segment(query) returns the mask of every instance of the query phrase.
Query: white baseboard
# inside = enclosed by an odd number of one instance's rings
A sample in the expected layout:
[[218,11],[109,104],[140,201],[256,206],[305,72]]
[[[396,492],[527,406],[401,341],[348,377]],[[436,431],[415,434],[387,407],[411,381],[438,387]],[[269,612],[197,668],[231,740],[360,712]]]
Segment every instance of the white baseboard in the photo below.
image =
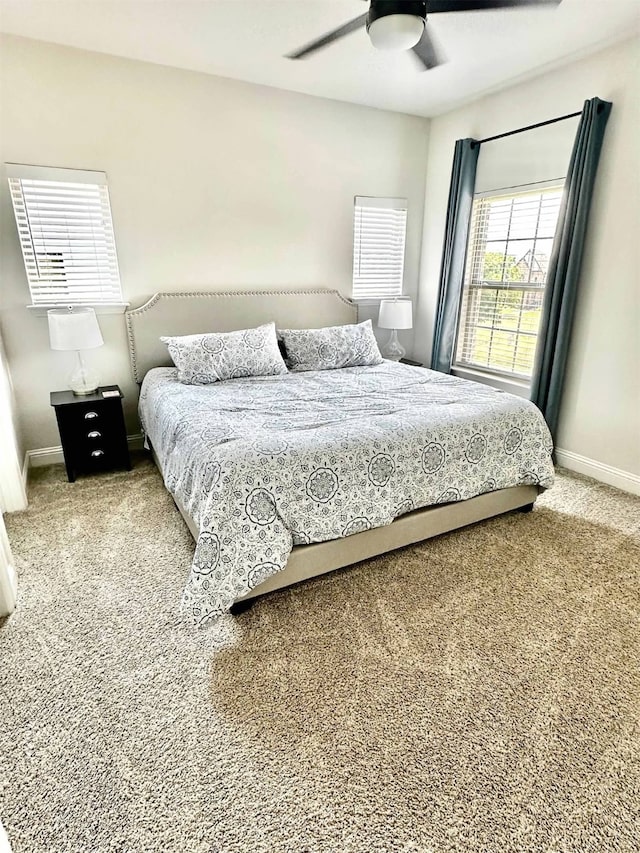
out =
[[129,450],[142,450],[144,447],[144,436],[140,433],[132,435],[128,435],[127,439]]
[[62,446],[53,446],[55,447],[41,448],[28,450],[26,454],[27,460],[27,468],[39,467],[64,462]]
[[[26,479],[28,468],[63,463],[64,459],[62,448],[61,446],[52,446],[54,447],[40,448],[27,451],[23,471],[23,475]],[[143,436],[139,434],[127,436],[128,445],[130,450],[135,450],[142,449],[143,445]]]
[[640,495],[640,476],[613,467],[573,452],[557,448],[555,454],[558,465],[635,495]]
[[23,485],[26,493],[28,478],[28,472],[30,465],[30,458],[29,451],[26,451],[24,457],[22,468],[22,475]]

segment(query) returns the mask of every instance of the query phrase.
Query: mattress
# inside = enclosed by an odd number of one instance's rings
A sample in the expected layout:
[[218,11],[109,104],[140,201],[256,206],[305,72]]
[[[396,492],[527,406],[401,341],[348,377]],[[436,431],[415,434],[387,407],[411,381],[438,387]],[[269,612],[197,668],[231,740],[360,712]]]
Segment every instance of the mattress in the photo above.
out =
[[552,441],[541,412],[529,401],[486,386],[421,368],[386,361],[377,366],[237,379],[205,386],[181,385],[173,368],[156,368],[148,372],[142,385],[139,408],[143,430],[155,449],[167,489],[180,500],[200,530],[181,605],[186,618],[197,625],[217,616],[269,576],[284,568],[292,546],[335,539],[391,523],[394,519],[417,508],[469,499],[482,493],[525,484],[547,488],[553,484]]

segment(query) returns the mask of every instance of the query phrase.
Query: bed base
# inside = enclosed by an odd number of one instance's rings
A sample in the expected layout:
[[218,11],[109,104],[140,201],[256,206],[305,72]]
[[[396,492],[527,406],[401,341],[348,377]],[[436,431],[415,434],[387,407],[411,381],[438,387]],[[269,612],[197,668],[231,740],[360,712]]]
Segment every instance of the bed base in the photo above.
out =
[[[267,579],[237,601],[232,612],[236,613],[244,611],[253,599],[303,581],[362,561],[513,510],[530,512],[538,495],[542,490],[539,486],[523,485],[484,494],[467,500],[419,509],[397,518],[390,524],[343,538],[293,547],[285,568]],[[195,541],[199,534],[198,527],[178,498],[172,496]]]

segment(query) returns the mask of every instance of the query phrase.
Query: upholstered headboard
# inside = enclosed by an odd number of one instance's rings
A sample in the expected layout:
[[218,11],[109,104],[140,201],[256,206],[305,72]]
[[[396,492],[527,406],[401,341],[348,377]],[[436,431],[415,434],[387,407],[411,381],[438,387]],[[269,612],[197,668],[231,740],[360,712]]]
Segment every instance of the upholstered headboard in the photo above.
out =
[[157,293],[141,306],[126,312],[130,356],[134,380],[140,384],[150,368],[172,365],[166,345],[159,340],[161,335],[184,335],[218,331],[230,331],[253,327],[273,320],[279,328],[316,328],[357,322],[357,307],[336,290],[317,288],[289,290],[241,290],[218,292],[191,292]]

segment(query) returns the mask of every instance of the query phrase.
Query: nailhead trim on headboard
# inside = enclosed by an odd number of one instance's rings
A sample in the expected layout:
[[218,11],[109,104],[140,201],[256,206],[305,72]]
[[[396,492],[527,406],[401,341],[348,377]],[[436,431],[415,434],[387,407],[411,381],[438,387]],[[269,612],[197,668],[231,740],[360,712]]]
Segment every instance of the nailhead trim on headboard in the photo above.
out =
[[236,298],[240,296],[254,297],[275,296],[281,295],[286,296],[331,295],[347,305],[355,307],[353,302],[342,295],[338,290],[329,288],[311,288],[305,289],[299,288],[297,289],[282,289],[278,290],[268,289],[225,291],[206,291],[162,292],[155,293],[149,300],[137,308],[131,309],[125,312],[129,352],[133,375],[136,382],[140,383],[143,377],[139,377],[135,342],[131,318],[149,311],[160,299],[178,299],[201,298],[223,299],[227,297]]

